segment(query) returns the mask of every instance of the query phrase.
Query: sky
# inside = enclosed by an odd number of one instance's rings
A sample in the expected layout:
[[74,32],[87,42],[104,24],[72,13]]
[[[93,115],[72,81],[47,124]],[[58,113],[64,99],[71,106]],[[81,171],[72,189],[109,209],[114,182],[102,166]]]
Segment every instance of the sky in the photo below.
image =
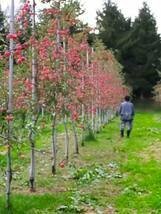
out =
[[[85,23],[88,23],[91,27],[95,27],[96,21],[96,11],[98,10],[102,10],[104,1],[106,0],[80,0],[80,2],[85,10],[84,16],[83,14],[81,18]],[[113,0],[111,1],[116,3],[118,7],[124,15],[126,17],[131,17],[133,21],[134,19],[138,14],[139,9],[141,8],[144,0]],[[151,12],[157,21],[158,33],[161,33],[161,0],[146,0],[146,1],[150,8]],[[5,10],[10,3],[11,0],[0,0],[1,6],[2,4],[2,9]],[[15,0],[16,7],[17,5],[18,7],[20,0]],[[40,0],[35,0],[37,4],[40,8]]]

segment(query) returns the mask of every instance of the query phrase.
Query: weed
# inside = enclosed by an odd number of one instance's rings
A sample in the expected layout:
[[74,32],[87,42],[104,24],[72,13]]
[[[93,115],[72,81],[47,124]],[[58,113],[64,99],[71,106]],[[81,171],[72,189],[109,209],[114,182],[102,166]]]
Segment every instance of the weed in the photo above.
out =
[[73,179],[78,180],[76,181],[80,184],[88,184],[92,182],[94,180],[106,177],[107,175],[107,173],[106,173],[104,168],[102,166],[90,165],[92,166],[81,167],[77,169],[78,168],[73,167],[71,171],[71,175]]

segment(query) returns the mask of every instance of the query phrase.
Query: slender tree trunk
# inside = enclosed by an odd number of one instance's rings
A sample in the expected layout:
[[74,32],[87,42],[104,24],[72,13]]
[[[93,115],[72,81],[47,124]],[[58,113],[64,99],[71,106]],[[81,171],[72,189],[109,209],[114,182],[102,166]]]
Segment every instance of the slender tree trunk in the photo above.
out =
[[[91,115],[91,121],[92,119],[91,124],[91,125],[93,133],[95,133],[95,122],[94,107],[94,89],[92,89],[92,102],[91,106],[92,110]],[[94,75],[93,68],[94,70],[93,64],[92,62],[92,82],[94,85]],[[94,52],[93,48],[92,47],[92,57]]]
[[72,125],[74,136],[75,150],[75,154],[79,154],[79,147],[78,138],[76,130],[75,122],[73,121],[72,120]]
[[101,125],[104,125],[104,111],[105,110],[101,109]]
[[41,115],[43,119],[44,115],[45,108],[42,104],[41,111]]
[[52,126],[52,174],[55,175],[56,173],[56,115],[57,114],[53,115]]
[[63,119],[63,120],[65,131],[65,158],[68,162],[69,156],[69,135],[67,125],[67,119],[65,115]]
[[108,114],[108,109],[106,109],[106,125],[109,121]]
[[[36,77],[37,73],[36,62],[36,53],[35,48],[36,47],[32,46],[32,126],[30,129],[29,139],[31,147],[31,157],[29,181],[30,183],[30,191],[35,191],[35,130],[34,130],[36,125],[37,119],[36,120],[37,108],[37,103],[36,86]],[[32,11],[32,35],[34,39],[35,37],[35,0],[33,0]]]
[[98,132],[100,132],[100,125],[101,127],[100,123],[101,125],[100,120],[100,107],[98,107]]
[[[56,17],[57,25],[56,38],[56,46],[57,50],[56,50],[58,53],[60,46],[60,32],[59,34],[60,28],[60,15],[57,15]],[[57,2],[56,7],[59,11],[60,8],[60,2]]]
[[92,99],[91,112],[91,127],[93,134],[94,132],[94,115],[93,108],[94,108],[93,101],[93,97]]
[[[8,108],[7,112],[8,122],[7,143],[7,160],[6,179],[6,202],[7,208],[10,208],[11,204],[10,201],[11,187],[12,175],[12,171],[11,152],[11,147],[12,129],[12,123],[13,105],[13,55],[14,43],[13,39],[10,39],[10,48],[9,67],[9,71],[8,90]],[[11,4],[10,19],[10,34],[14,33],[14,0],[11,0]],[[10,117],[11,119],[8,118]]]
[[[84,146],[85,144],[84,145],[85,141],[85,106],[86,105],[82,104],[81,109],[82,113],[81,111],[82,117],[82,134],[81,145]],[[84,83],[84,77],[82,77],[82,89],[84,92],[84,86],[85,88]]]
[[85,145],[84,140],[85,142],[85,111],[84,104],[82,104],[82,128],[81,141],[81,145],[84,146]]
[[31,162],[30,160],[30,173],[29,171],[30,175],[29,181],[30,183],[30,191],[33,192],[35,191],[35,136],[33,128],[31,127],[30,133],[29,135],[29,139],[31,147],[31,151],[30,158]]
[[96,112],[96,132],[99,132],[99,107],[97,107]]
[[12,171],[11,164],[12,166],[11,159],[11,151],[10,146],[8,141],[7,159],[7,163],[6,178],[7,178],[6,183],[6,203],[8,210],[11,206],[10,197],[11,191],[11,187],[12,175]]
[[[56,147],[56,140],[57,142],[56,133],[56,114],[53,115],[52,124],[52,164],[51,168],[53,176],[55,173],[56,175],[56,152],[57,154]],[[58,13],[56,16],[57,25],[56,36],[56,51],[58,54],[61,45],[60,44],[60,32],[59,34],[60,28],[60,18]],[[56,2],[56,8],[59,9],[60,9],[60,2]],[[59,66],[60,66],[59,62],[58,65]]]

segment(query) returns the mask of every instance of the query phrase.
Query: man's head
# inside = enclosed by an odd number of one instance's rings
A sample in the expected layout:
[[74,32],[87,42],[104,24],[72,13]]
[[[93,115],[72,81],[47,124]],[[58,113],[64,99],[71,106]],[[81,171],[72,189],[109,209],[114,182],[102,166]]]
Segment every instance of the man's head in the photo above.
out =
[[124,97],[125,101],[130,101],[130,96],[126,95],[128,96],[125,96],[125,99]]

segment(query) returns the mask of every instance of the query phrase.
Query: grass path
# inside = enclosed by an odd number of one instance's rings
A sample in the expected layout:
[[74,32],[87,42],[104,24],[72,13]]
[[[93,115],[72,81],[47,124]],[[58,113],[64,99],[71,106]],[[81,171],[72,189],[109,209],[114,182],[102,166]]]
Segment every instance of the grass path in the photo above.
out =
[[[53,214],[57,213],[72,214],[78,213],[97,214],[108,214],[112,213],[129,214],[133,213],[142,214],[157,214],[161,213],[161,112],[150,110],[141,110],[136,113],[132,135],[129,139],[125,138],[121,139],[119,135],[119,120],[117,118],[105,127],[96,137],[96,141],[87,141],[85,147],[81,148],[80,156],[76,157],[72,155],[69,165],[64,168],[59,168],[56,176],[52,177],[49,172],[49,164],[50,158],[39,154],[37,158],[42,165],[38,165],[37,184],[37,192],[33,194],[28,192],[25,179],[28,161],[25,161],[21,170],[23,175],[17,177],[13,182],[13,193],[12,197],[13,207],[11,214]],[[0,202],[0,214],[6,214],[4,206],[4,197],[1,193]],[[19,164],[18,160],[14,161]],[[20,186],[16,185],[20,182]],[[45,136],[46,140],[49,137]]]

